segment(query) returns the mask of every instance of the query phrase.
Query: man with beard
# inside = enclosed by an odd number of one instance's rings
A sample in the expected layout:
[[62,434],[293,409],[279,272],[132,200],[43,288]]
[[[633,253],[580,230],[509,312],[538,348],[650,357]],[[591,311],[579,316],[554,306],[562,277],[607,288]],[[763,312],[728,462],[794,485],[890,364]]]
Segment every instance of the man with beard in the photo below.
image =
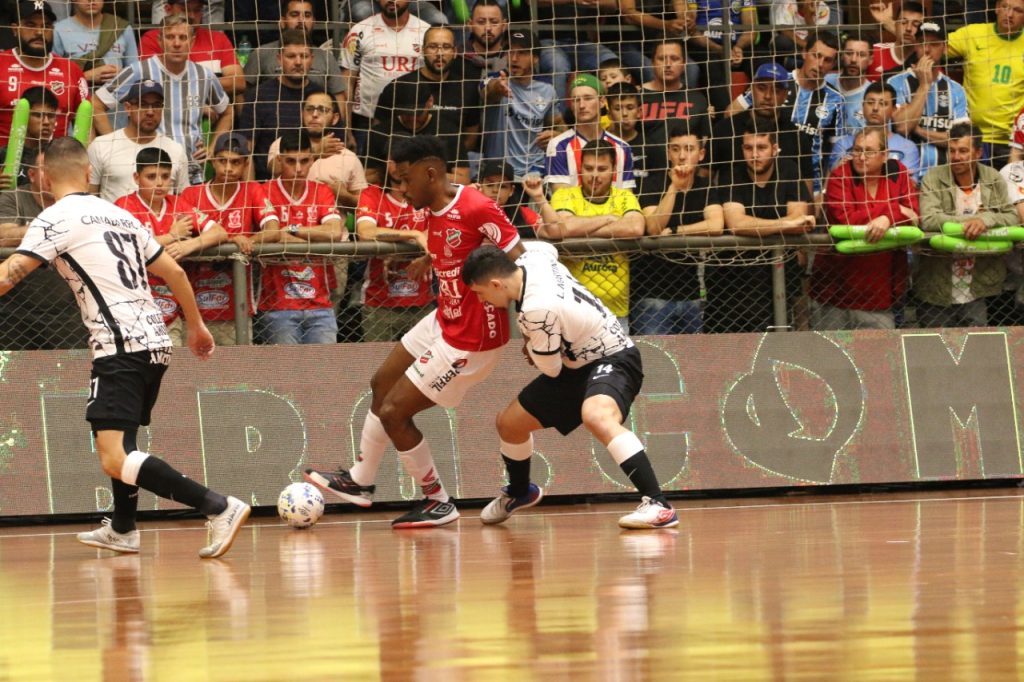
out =
[[92,99],[94,112],[93,124],[98,134],[103,135],[113,132],[113,126],[107,112],[114,109],[136,83],[149,80],[161,84],[164,95],[163,117],[160,130],[183,146],[189,158],[189,178],[192,183],[203,182],[203,165],[207,156],[201,122],[204,113],[208,112],[217,117],[214,128],[217,133],[231,130],[234,117],[229,99],[214,73],[207,68],[191,61],[188,56],[195,37],[185,17],[177,15],[165,18],[160,32],[163,54],[130,65],[104,86],[96,91]]
[[159,132],[164,106],[164,94],[162,86],[155,81],[145,80],[135,84],[120,101],[128,114],[129,122],[126,127],[96,138],[87,149],[90,161],[90,191],[111,202],[137,189],[133,176],[136,169],[136,156],[143,147],[157,147],[166,151],[172,162],[172,191],[178,195],[189,185],[187,156],[183,147],[175,141]]
[[388,83],[404,74],[414,72],[420,65],[420,53],[424,35],[430,24],[409,14],[409,0],[378,0],[381,12],[355,24],[343,40],[339,61],[351,106],[343,112],[347,129],[353,133],[362,151],[370,125],[374,121],[377,102],[381,92]]
[[289,30],[282,33],[278,60],[282,71],[278,77],[265,80],[247,91],[237,131],[245,134],[252,140],[254,167],[257,179],[265,180],[271,177],[267,156],[271,144],[286,130],[297,130],[302,128],[302,106],[307,95],[321,90],[309,81],[308,72],[312,62],[312,51],[307,42],[307,34],[300,30]]
[[851,134],[865,126],[862,105],[864,94],[870,82],[867,76],[871,61],[872,50],[871,43],[857,32],[846,33],[840,58],[841,69],[839,73],[830,73],[825,76],[825,82],[837,90],[843,96],[845,129],[841,134]]
[[11,127],[14,106],[28,87],[43,86],[50,90],[58,99],[58,115],[54,132],[55,138],[68,135],[72,116],[81,102],[89,97],[89,90],[81,68],[71,60],[52,55],[54,14],[47,4],[26,0],[18,3],[19,22],[11,26],[17,40],[17,46],[0,52],[0,76],[6,85],[0,93],[0,145],[6,145]]
[[[742,134],[743,158],[719,178],[718,201],[722,205],[726,228],[734,235],[744,237],[760,237],[782,234],[803,234],[814,227],[815,220],[811,206],[812,199],[805,184],[799,180],[795,166],[786,160],[780,160],[776,133],[754,125],[752,120],[751,125]],[[775,323],[773,309],[773,272],[776,265],[769,263],[764,265],[728,266],[708,266],[705,271],[707,302],[704,319],[705,331],[716,333],[767,332]],[[797,271],[788,268],[787,289],[795,292]],[[746,258],[767,258],[771,255],[747,251],[737,255]],[[720,252],[718,257],[727,262],[732,254]]]
[[[332,50],[324,46],[312,47],[313,60],[307,76],[312,83],[336,99],[340,110],[345,107],[345,81],[340,74],[340,69]],[[244,68],[246,83],[249,87],[256,86],[259,80],[269,76],[280,76],[281,66],[277,58],[280,51],[281,41],[277,40],[263,44],[254,50]],[[315,29],[314,4],[309,0],[288,0],[283,14],[279,21],[280,30],[302,30],[307,36],[307,43],[312,46]]]
[[433,113],[441,117],[449,117],[456,121],[462,134],[461,144],[464,148],[474,150],[478,148],[481,122],[481,102],[479,88],[481,70],[470,63],[457,59],[457,48],[455,32],[446,27],[431,27],[424,35],[423,50],[423,65],[416,71],[404,75],[386,85],[379,98],[375,118],[387,129],[393,125],[396,88],[408,87],[423,89],[433,97]]
[[507,34],[508,22],[505,6],[500,0],[479,0],[473,7],[468,23],[470,33],[468,41],[464,47],[464,61],[472,64],[486,73],[494,73],[508,69],[508,55]]
[[776,63],[761,64],[756,72],[750,90],[751,107],[748,111],[725,118],[715,125],[709,150],[710,154],[709,164],[714,177],[727,172],[735,162],[743,158],[743,131],[751,125],[763,129],[776,131],[779,157],[797,165],[799,176],[811,190],[814,176],[813,137],[790,121],[790,110],[786,103],[792,83],[792,74]]

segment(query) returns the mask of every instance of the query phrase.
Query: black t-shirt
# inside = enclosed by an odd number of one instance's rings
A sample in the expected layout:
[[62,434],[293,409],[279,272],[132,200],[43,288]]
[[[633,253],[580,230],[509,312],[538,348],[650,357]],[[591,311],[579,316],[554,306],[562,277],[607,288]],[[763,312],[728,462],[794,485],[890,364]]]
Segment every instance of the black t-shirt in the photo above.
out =
[[[705,331],[715,333],[765,332],[774,324],[772,277],[773,266],[743,264],[755,256],[770,257],[769,250],[718,251],[714,257],[721,263],[731,262],[735,265],[708,265],[705,269],[707,300],[704,319]],[[750,178],[745,163],[737,163],[718,176],[716,196],[721,205],[733,202],[743,204],[748,214],[764,219],[779,219],[786,215],[788,202],[811,202],[811,196],[806,184],[800,180],[796,166],[787,160],[779,160],[776,165],[775,174],[763,187],[756,185]],[[788,291],[795,291],[799,273],[788,261],[786,270]]]
[[[687,252],[666,252],[662,254],[646,254],[639,257],[631,268],[631,294],[635,302],[648,297],[664,300],[697,300],[701,295],[697,261],[687,262]],[[707,205],[718,203],[716,194],[710,187],[707,179],[697,175],[691,188],[684,192],[678,192],[667,227],[675,232],[680,226],[694,224],[704,220],[704,209]],[[644,207],[655,205],[660,199],[661,194],[641,203]]]
[[[708,163],[713,176],[727,171],[734,163],[743,161],[742,144],[743,130],[754,114],[748,111],[719,121],[713,128],[711,142],[708,146]],[[788,109],[780,113],[776,123],[778,134],[779,158],[788,160],[798,165],[800,179],[813,182],[814,174],[813,137],[797,128],[790,119],[791,115]]]
[[658,120],[665,121],[670,128],[674,120],[689,120],[691,128],[695,124],[705,126],[703,130],[708,130],[707,123],[708,102],[705,96],[694,90],[657,91],[641,89],[641,108],[642,120],[646,122]]
[[667,156],[666,126],[664,121],[649,121],[638,123],[637,134],[632,140],[627,140],[633,155],[633,174],[636,181],[634,192],[640,200],[641,205],[646,205],[652,200],[656,202],[660,197],[665,187],[665,181],[668,163]]
[[456,120],[462,129],[481,125],[482,105],[480,95],[481,69],[462,59],[457,59],[452,65],[449,77],[442,81],[433,81],[422,76],[419,70],[404,75],[386,85],[378,100],[375,116],[386,127],[390,125],[394,106],[393,105],[397,83],[408,83],[429,88],[434,98],[433,113]]
[[394,117],[393,124],[389,130],[383,125],[373,126],[369,132],[365,168],[385,168],[390,154],[391,145],[398,139],[420,135],[438,136],[445,144],[450,167],[463,166],[467,165],[467,155],[462,142],[462,135],[456,118],[432,112],[430,120],[424,128],[414,131],[402,124],[398,117]]

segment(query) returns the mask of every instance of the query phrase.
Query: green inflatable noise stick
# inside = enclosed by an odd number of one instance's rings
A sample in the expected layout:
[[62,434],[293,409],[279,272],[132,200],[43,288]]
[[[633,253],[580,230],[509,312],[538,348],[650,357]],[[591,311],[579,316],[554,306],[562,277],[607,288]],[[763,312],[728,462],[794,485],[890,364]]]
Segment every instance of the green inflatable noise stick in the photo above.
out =
[[876,242],[869,242],[863,239],[846,239],[839,241],[835,244],[835,249],[839,252],[846,255],[856,255],[874,253],[901,248],[907,246],[907,243],[887,236]]
[[30,111],[29,101],[23,98],[15,104],[2,175],[6,177],[6,182],[9,188],[14,189],[17,183],[17,177],[20,171],[21,161],[23,153]]
[[929,245],[934,249],[956,254],[971,255],[984,255],[1006,253],[1013,249],[1013,243],[1009,241],[991,241],[979,240],[971,241],[957,237],[942,235],[937,235],[930,238]]
[[[1024,240],[1024,227],[1020,226],[1008,226],[1004,227],[995,227],[987,229],[976,238],[977,241],[1011,241],[1015,242]],[[962,223],[952,222],[944,222],[942,225],[942,231],[944,235],[960,237],[964,236],[964,229]]]
[[[924,238],[924,234],[917,226],[900,226],[887,228],[883,240],[892,240],[904,244],[916,243]],[[864,225],[834,225],[829,227],[829,234],[835,239],[865,239],[868,233],[868,228]]]
[[89,100],[82,101],[77,109],[74,124],[74,138],[80,142],[83,146],[88,146],[90,134],[92,126],[93,112],[93,106]]

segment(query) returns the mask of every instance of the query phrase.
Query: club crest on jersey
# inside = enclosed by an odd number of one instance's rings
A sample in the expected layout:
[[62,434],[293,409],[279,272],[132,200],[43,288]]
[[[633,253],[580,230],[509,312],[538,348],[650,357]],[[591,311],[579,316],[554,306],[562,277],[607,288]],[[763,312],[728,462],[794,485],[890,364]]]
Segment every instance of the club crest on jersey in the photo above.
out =
[[461,239],[462,235],[461,231],[456,228],[449,228],[446,232],[445,238],[446,244],[453,247],[457,247],[461,245]]
[[228,227],[235,228],[242,228],[241,211],[239,210],[232,210],[228,215]]
[[60,96],[64,93],[65,85],[62,81],[56,80],[50,82],[47,84],[49,88],[55,95]]
[[938,107],[943,108],[947,108],[949,105],[949,97],[947,93],[940,91],[937,98],[937,103]]
[[821,104],[815,109],[815,114],[818,119],[824,119],[828,117],[829,112],[829,108],[826,104]]

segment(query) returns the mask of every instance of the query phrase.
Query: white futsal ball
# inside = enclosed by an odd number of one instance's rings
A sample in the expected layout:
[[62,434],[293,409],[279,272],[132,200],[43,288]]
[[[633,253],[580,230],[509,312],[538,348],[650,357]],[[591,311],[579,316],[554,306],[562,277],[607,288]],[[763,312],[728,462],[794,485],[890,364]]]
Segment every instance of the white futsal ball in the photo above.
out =
[[277,507],[280,518],[293,528],[308,528],[315,524],[321,517],[324,511],[324,500],[320,491],[309,483],[292,483],[281,492],[278,499]]

